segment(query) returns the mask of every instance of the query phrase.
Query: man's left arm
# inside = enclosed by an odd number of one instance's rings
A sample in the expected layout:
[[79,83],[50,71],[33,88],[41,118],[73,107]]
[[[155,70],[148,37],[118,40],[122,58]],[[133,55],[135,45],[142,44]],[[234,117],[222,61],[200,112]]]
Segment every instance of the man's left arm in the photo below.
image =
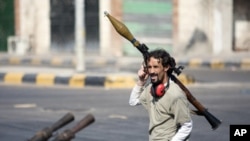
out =
[[174,113],[175,123],[180,126],[174,137],[173,137],[171,141],[185,141],[189,136],[192,130],[193,125],[190,113],[189,104],[187,100],[183,97],[178,99],[177,99],[175,103],[174,104]]
[[171,141],[185,141],[189,136],[192,130],[192,125],[193,127],[192,123],[192,119],[191,121],[183,123],[179,129],[178,130],[174,137],[173,137]]

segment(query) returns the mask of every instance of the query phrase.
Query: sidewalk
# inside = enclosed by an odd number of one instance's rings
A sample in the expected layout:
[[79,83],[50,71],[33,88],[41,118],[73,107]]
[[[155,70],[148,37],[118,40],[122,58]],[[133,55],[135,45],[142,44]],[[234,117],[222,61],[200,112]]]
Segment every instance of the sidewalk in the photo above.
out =
[[214,55],[210,56],[205,54],[205,55],[194,56],[190,57],[191,56],[185,57],[176,57],[178,58],[177,62],[180,66],[181,65],[187,66],[191,68],[195,68],[204,67],[214,69],[227,69],[234,68],[241,69],[245,69],[249,70],[250,68],[250,52],[236,52],[234,53],[229,54],[227,53],[218,55]]
[[[95,86],[109,88],[132,88],[136,82],[137,78],[136,73],[142,61],[142,57],[125,57],[117,58],[94,56],[89,56],[85,57],[85,72],[77,72],[75,68],[76,64],[76,60],[74,56],[70,55],[42,56],[34,56],[30,55],[22,56],[3,54],[3,52],[0,56],[0,82],[12,84],[18,84],[27,83],[44,86],[63,85],[71,87],[81,87]],[[186,67],[195,68],[204,67],[208,67],[212,69],[224,69],[232,67],[242,69],[250,69],[250,56],[248,52],[243,54],[236,54],[229,56],[218,56],[208,57],[204,56],[200,57],[195,56],[193,57],[176,57],[177,65],[182,65]],[[184,74],[182,74],[178,77],[183,84],[187,85],[195,83],[195,79],[191,77]]]
[[[250,52],[242,52],[237,53],[209,56],[205,55],[193,56],[173,56],[176,60],[177,65],[182,65],[186,67],[194,68],[201,67],[205,67],[213,69],[222,69],[226,68],[235,67],[242,69],[250,69]],[[57,55],[48,55],[44,56],[26,55],[27,56],[10,55],[6,53],[0,53],[0,66],[9,65],[35,66],[57,67],[70,68],[75,68],[76,64],[76,56],[67,54]],[[118,58],[94,56],[85,56],[85,65],[91,67],[104,67],[108,65],[115,66],[126,69],[128,67],[134,67],[141,64],[142,60],[142,57],[120,57]]]

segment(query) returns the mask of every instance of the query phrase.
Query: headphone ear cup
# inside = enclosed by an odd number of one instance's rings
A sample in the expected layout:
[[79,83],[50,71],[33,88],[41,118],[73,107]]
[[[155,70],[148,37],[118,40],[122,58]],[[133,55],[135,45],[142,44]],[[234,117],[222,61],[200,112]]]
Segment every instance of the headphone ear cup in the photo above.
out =
[[162,97],[163,96],[165,92],[165,88],[164,84],[160,84],[156,86],[156,88],[153,86],[151,86],[151,95],[154,97]]
[[162,97],[163,96],[165,92],[165,88],[164,84],[159,84],[156,88],[155,93],[157,96],[158,97]]

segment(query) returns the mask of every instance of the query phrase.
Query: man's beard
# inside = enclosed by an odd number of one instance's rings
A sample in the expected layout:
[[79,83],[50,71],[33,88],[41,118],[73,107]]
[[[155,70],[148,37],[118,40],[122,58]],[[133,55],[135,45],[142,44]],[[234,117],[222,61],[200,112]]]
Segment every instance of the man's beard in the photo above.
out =
[[157,85],[163,82],[162,81],[161,79],[160,81],[158,74],[153,74],[149,77],[151,78],[151,82],[153,85]]

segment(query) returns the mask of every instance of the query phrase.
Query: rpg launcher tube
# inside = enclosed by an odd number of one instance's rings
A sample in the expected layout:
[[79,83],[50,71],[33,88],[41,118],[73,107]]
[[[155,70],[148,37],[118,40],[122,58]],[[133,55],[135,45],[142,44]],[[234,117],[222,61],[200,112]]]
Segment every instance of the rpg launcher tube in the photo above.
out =
[[61,118],[61,119],[54,123],[51,127],[47,127],[40,131],[39,131],[29,140],[27,141],[46,141],[52,136],[53,132],[61,128],[67,124],[74,120],[74,117],[72,113],[68,113]]
[[123,37],[132,43],[134,47],[136,47],[143,55],[145,59],[148,55],[148,47],[144,44],[140,44],[140,42],[134,38],[133,34],[130,31],[124,23],[123,25],[123,23],[112,16],[107,12],[105,11],[104,13],[107,17],[117,32]]
[[105,11],[104,13],[110,21],[113,26],[118,33],[133,44],[135,47],[139,47],[140,45],[139,41],[136,40],[129,30],[126,25],[125,25],[121,22],[119,21],[108,13],[108,12]]
[[75,138],[75,134],[92,123],[96,120],[95,119],[93,115],[91,114],[89,114],[83,118],[77,125],[70,129],[67,129],[58,135],[53,141],[70,141],[71,139]]

